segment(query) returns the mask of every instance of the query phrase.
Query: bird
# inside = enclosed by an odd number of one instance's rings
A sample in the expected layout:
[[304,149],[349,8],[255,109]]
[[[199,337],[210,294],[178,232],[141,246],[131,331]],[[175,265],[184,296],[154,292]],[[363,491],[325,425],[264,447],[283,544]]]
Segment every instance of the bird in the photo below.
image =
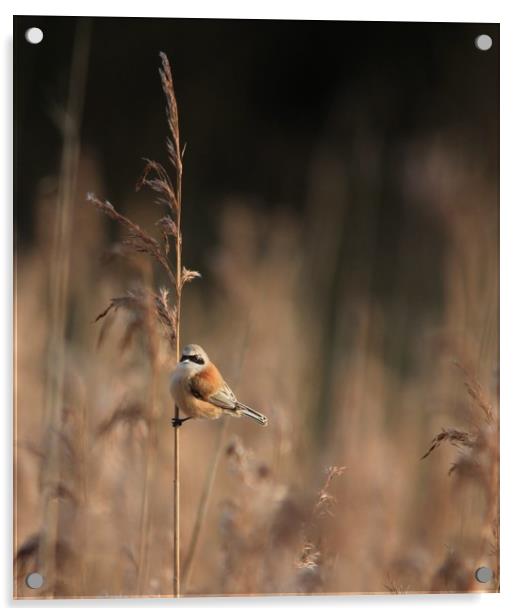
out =
[[252,408],[238,401],[235,395],[223,378],[219,370],[210,360],[208,355],[202,347],[196,344],[188,344],[182,350],[180,359],[171,377],[170,386],[170,392],[178,408],[187,416],[182,419],[178,417],[172,418],[172,427],[179,427],[190,418],[218,419],[224,414],[236,417],[247,417],[264,426],[268,425],[268,418]]

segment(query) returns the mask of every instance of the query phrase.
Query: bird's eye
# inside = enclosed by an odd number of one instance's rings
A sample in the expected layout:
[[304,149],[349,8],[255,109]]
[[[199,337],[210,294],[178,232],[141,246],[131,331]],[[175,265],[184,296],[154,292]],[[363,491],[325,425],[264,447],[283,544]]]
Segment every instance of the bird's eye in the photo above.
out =
[[201,356],[197,354],[190,354],[192,355],[183,354],[180,360],[181,361],[188,360],[193,363],[199,364],[200,365],[204,365],[205,361],[202,356]]

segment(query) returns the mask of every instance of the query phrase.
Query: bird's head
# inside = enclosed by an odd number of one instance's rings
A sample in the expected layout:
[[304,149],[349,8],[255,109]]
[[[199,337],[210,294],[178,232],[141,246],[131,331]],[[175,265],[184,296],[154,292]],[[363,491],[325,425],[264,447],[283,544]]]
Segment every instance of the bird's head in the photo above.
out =
[[202,347],[196,344],[187,344],[182,350],[180,361],[180,363],[187,364],[194,364],[197,366],[204,366],[208,364],[210,360],[207,354]]

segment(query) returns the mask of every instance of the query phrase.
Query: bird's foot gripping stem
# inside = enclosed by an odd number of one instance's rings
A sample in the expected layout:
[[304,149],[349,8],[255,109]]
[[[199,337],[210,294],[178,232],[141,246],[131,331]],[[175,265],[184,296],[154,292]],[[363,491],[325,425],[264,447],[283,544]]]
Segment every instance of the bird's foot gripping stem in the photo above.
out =
[[184,422],[192,418],[193,417],[187,417],[182,419],[177,417],[178,418],[174,417],[171,421],[172,423],[172,427],[177,428],[182,426]]

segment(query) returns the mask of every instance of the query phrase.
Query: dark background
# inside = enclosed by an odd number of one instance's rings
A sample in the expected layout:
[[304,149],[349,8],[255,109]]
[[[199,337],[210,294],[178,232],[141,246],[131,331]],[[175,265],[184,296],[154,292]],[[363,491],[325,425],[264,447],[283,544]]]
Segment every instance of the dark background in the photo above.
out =
[[[468,142],[469,149],[477,148],[492,173],[496,172],[498,153],[498,95],[499,25],[486,24],[449,24],[122,18],[92,19],[91,46],[82,136],[83,144],[95,151],[105,175],[108,199],[118,205],[141,173],[143,156],[164,160],[165,119],[157,71],[160,49],[171,59],[181,116],[182,136],[188,143],[185,171],[185,202],[198,204],[205,209],[225,195],[253,196],[260,207],[288,206],[298,211],[304,206],[310,157],[334,114],[346,111],[336,133],[328,138],[346,143],[346,166],[356,166],[358,154],[350,148],[360,128],[379,137],[389,160],[400,155],[400,145],[412,137],[450,128]],[[15,135],[16,223],[19,241],[31,239],[31,209],[38,180],[44,175],[57,173],[62,142],[49,113],[53,105],[66,102],[71,54],[77,17],[15,17]],[[400,218],[401,205],[390,185],[378,216],[389,222]],[[24,31],[33,25],[44,31],[43,43],[31,46],[24,40]],[[490,33],[495,43],[487,53],[476,50],[473,40],[480,33]]]

